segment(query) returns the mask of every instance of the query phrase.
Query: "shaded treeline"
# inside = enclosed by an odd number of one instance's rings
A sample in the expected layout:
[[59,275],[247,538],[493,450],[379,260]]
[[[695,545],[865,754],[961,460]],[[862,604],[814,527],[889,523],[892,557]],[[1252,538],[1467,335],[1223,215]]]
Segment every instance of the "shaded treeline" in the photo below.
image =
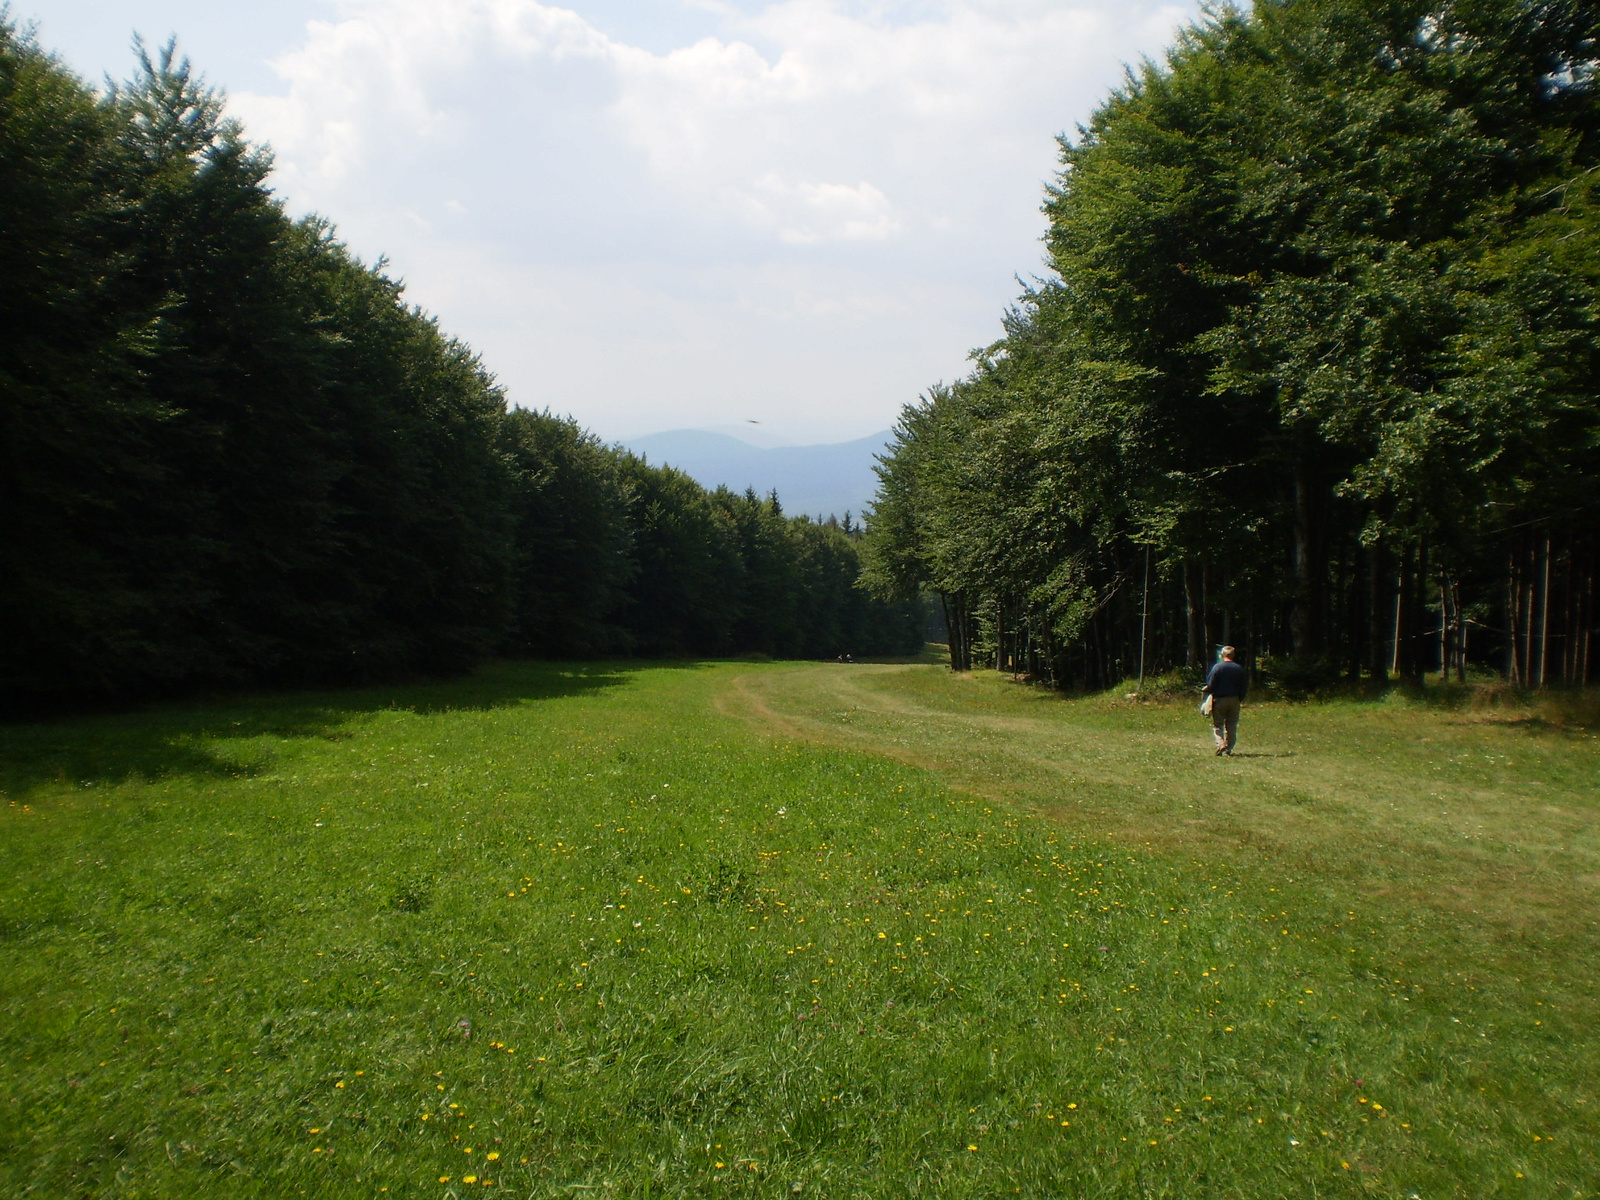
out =
[[1062,148],[1062,170],[1047,199],[1051,277],[1028,292],[968,376],[903,411],[869,528],[869,577],[884,595],[931,588],[944,596],[954,666],[981,661],[1075,685],[1102,686],[1139,672],[1208,663],[1217,643],[1234,642],[1294,684],[1491,668],[1525,685],[1594,680],[1600,466],[1600,275],[1596,7],[1573,0],[1266,0],[1247,13],[1224,8],[1184,33],[1164,65],[1144,64]]
[[0,23],[0,617],[0,693],[11,707],[44,697],[125,697],[205,684],[364,680],[402,672],[457,670],[495,652],[563,656],[761,651],[792,656],[901,651],[921,640],[917,605],[874,601],[856,588],[856,543],[840,529],[782,516],[775,500],[706,491],[685,476],[606,447],[568,421],[508,407],[475,355],[402,299],[399,283],[352,258],[321,219],[291,221],[264,185],[270,162],[223,114],[221,101],[167,51],[124,87],[99,96],[12,26]]

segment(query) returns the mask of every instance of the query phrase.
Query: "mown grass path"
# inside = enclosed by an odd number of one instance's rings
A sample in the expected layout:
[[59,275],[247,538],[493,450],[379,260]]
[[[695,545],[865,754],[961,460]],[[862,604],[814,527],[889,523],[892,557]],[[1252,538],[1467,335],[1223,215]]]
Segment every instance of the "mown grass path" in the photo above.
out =
[[1240,759],[1215,761],[1190,709],[1054,697],[932,667],[722,664],[698,666],[500,666],[450,685],[252,699],[0,729],[0,1104],[0,1194],[56,1196],[576,1196],[1591,1196],[1600,1184],[1596,1025],[1599,746],[1589,733],[1379,704],[1248,708]]

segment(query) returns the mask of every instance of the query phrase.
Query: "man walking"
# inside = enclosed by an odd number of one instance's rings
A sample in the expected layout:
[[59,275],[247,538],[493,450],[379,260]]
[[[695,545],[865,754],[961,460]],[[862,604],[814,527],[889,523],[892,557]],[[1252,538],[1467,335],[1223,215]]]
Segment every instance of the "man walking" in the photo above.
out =
[[1219,661],[1210,669],[1203,690],[1212,700],[1211,716],[1215,735],[1217,756],[1231,755],[1235,744],[1241,703],[1248,690],[1248,672],[1236,660],[1237,650],[1231,646],[1225,646],[1221,649]]

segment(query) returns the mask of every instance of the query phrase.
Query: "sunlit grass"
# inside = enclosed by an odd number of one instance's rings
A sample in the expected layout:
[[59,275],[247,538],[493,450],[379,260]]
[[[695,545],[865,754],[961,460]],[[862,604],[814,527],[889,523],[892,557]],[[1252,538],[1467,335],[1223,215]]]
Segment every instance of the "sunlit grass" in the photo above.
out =
[[[253,700],[16,728],[0,733],[3,820],[0,1192],[7,1195],[308,1196],[574,1195],[1055,1196],[1580,1196],[1596,1188],[1595,963],[1593,741],[1525,728],[1448,725],[1448,714],[1357,705],[1252,710],[1246,743],[1278,757],[1218,763],[1196,750],[1192,713],[1049,697],[931,669],[739,664],[692,668],[502,666],[452,686]],[[1363,806],[1323,798],[1370,782],[1371,803],[1445,791],[1478,811],[1524,811],[1520,846],[1548,834],[1534,907],[1500,904],[1506,880],[1432,903],[1430,885],[1475,877],[1429,819],[1361,819]],[[1480,865],[1501,872],[1511,816]],[[1417,752],[1407,730],[1444,738],[1451,752]],[[1567,817],[1527,815],[1539,791]],[[1411,879],[1392,877],[1413,845]]]

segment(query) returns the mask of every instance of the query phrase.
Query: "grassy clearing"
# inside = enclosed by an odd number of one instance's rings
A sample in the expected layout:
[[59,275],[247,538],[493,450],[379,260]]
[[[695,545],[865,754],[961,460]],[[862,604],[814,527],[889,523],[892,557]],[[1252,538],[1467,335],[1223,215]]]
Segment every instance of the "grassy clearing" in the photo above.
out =
[[7,1195],[210,1196],[680,1195],[783,1196],[1586,1196],[1596,1191],[1600,842],[1595,833],[1600,745],[1586,732],[1392,704],[1249,708],[1241,748],[1259,757],[1212,760],[1201,720],[1186,707],[1059,699],[933,668],[736,664],[682,668],[501,666],[457,684],[171,708],[0,731],[0,952],[4,1021],[0,1023],[0,1192]]

